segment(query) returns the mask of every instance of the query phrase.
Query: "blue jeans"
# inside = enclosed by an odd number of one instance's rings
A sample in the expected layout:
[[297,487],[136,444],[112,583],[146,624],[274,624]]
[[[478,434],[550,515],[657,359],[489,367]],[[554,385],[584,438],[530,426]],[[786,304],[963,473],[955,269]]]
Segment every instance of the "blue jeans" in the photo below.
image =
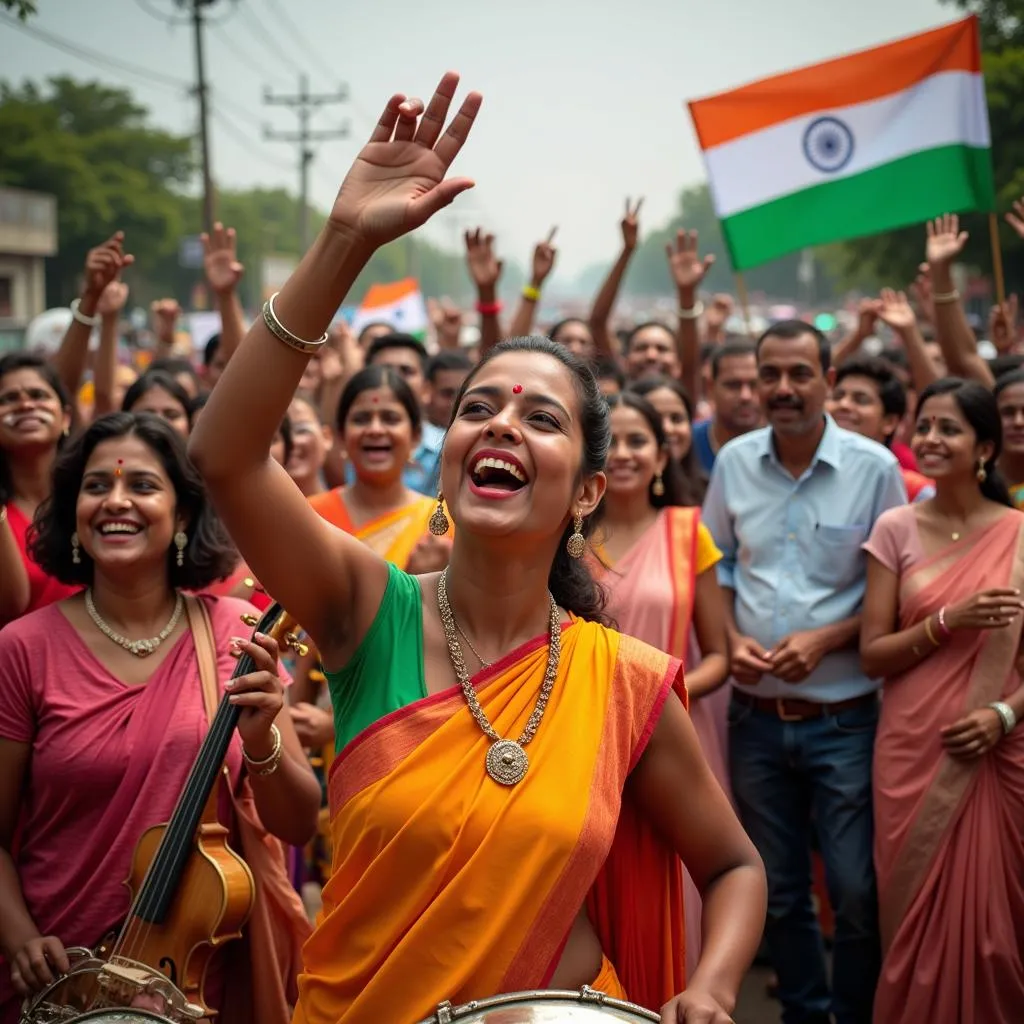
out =
[[[838,1024],[870,1024],[873,998],[881,963],[873,848],[871,772],[873,744],[878,720],[878,704],[869,703],[810,721],[790,722],[732,700],[729,711],[729,754],[731,781],[740,819],[763,859],[767,873],[769,897],[765,938],[778,979],[784,1024],[828,1024],[832,1012]],[[812,902],[811,834],[819,842],[835,923],[832,989],[830,993],[822,936]]]

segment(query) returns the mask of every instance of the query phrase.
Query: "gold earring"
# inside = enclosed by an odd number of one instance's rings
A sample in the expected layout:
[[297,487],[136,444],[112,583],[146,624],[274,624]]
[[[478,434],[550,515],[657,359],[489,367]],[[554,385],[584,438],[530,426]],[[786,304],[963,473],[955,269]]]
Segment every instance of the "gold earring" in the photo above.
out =
[[184,563],[184,551],[188,542],[188,537],[186,533],[182,531],[175,532],[173,540],[177,549],[176,560],[177,567],[182,567]]
[[80,547],[80,541],[76,530],[71,536],[72,558],[72,563],[76,565],[81,564]]
[[437,506],[435,510],[428,521],[428,528],[431,535],[440,537],[444,536],[449,532],[450,526],[450,522],[445,512],[443,494],[439,493],[437,497]]
[[659,471],[655,477],[651,487],[652,495],[656,497],[663,497],[665,493],[665,488],[662,477],[662,475]]
[[568,553],[571,558],[578,559],[582,557],[584,553],[586,545],[586,541],[582,534],[583,514],[577,510],[574,517],[574,531],[567,541],[566,548]]
[[987,478],[987,472],[986,472],[984,460],[979,458],[979,464],[976,476],[979,483],[983,483]]

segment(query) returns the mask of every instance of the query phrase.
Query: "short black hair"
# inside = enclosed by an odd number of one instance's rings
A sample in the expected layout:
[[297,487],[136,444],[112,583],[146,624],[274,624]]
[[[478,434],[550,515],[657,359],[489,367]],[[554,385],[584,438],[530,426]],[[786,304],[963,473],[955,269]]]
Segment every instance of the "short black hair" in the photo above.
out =
[[633,326],[626,335],[624,343],[627,352],[628,351],[637,333],[648,328],[657,327],[667,332],[670,336],[675,337],[675,332],[662,321],[654,320],[647,320]]
[[1006,354],[997,356],[987,361],[994,378],[998,381],[1001,377],[1024,368],[1024,355],[1010,354]]
[[592,334],[590,326],[586,320],[576,317],[567,317],[556,322],[547,330],[547,337],[554,342],[558,343],[558,336],[565,327],[571,324],[578,324],[585,328],[592,338]]
[[757,349],[754,343],[748,340],[741,341],[731,341],[716,347],[711,356],[711,374],[713,380],[717,380],[720,372],[722,361],[729,358],[752,357],[756,359]]
[[202,390],[202,382],[194,364],[188,359],[180,357],[161,357],[152,361],[147,368],[146,372],[160,371],[173,376],[180,374],[187,374],[193,380],[197,390]]
[[371,365],[377,355],[383,351],[398,349],[406,349],[414,351],[420,360],[421,368],[425,368],[427,354],[423,345],[417,338],[410,334],[396,332],[376,338],[371,344],[366,355],[366,364]]
[[993,396],[998,399],[1001,393],[1009,387],[1020,384],[1024,384],[1024,368],[1020,368],[1003,373],[997,377],[993,388]]
[[438,373],[449,371],[462,371],[467,372],[472,369],[473,363],[467,354],[460,350],[445,350],[437,353],[426,363],[425,378],[433,384]]
[[822,373],[828,372],[831,365],[831,349],[829,341],[823,332],[813,325],[798,319],[788,319],[777,322],[768,327],[756,341],[755,353],[759,356],[763,342],[774,337],[783,340],[793,340],[808,334],[814,338],[817,344]]
[[71,537],[76,529],[76,507],[86,466],[91,455],[99,444],[112,439],[130,436],[138,437],[160,460],[174,488],[179,509],[188,519],[188,541],[182,567],[177,565],[175,547],[169,547],[167,554],[168,580],[172,586],[187,590],[200,590],[229,575],[237,565],[238,555],[208,496],[202,479],[187,455],[184,438],[160,417],[150,413],[117,412],[99,418],[61,452],[54,465],[52,494],[38,509],[30,538],[30,554],[45,572],[68,585],[92,585],[94,561],[80,548],[80,564],[73,563]]
[[221,343],[221,333],[217,332],[210,337],[204,346],[203,355],[203,363],[205,367],[209,367],[213,362]]
[[338,406],[336,424],[339,434],[343,433],[348,414],[359,395],[368,390],[385,387],[391,390],[408,415],[415,434],[421,430],[422,419],[420,406],[412,390],[400,372],[390,365],[371,365],[365,367],[349,379],[341,395]]
[[357,340],[358,345],[362,345],[364,337],[370,331],[380,327],[386,327],[390,333],[394,333],[394,327],[390,322],[383,320],[376,320],[365,324],[360,331]]
[[836,370],[836,385],[849,376],[859,376],[872,380],[877,384],[881,403],[885,415],[894,415],[901,419],[905,415],[907,408],[906,391],[902,383],[884,359],[877,357],[854,357],[843,362]]
[[132,412],[134,405],[147,393],[156,387],[168,392],[183,408],[190,424],[195,410],[193,400],[185,389],[176,378],[166,371],[149,369],[138,377],[126,391],[122,403],[122,411]]

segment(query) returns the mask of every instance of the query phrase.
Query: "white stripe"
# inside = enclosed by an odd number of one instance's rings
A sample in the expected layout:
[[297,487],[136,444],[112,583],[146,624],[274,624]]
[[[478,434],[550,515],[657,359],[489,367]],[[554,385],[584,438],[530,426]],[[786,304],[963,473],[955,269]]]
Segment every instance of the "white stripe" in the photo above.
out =
[[[813,186],[866,171],[919,151],[955,144],[989,149],[990,138],[983,76],[961,71],[935,74],[910,88],[873,101],[803,115],[713,147],[704,153],[716,212],[720,219]],[[835,117],[848,127],[854,140],[853,156],[840,170],[830,173],[815,167],[805,155],[804,142],[808,127],[820,117]]]
[[370,307],[360,307],[353,318],[352,329],[357,335],[369,323],[382,322],[389,324],[398,333],[414,333],[427,330],[428,322],[424,299],[420,291],[416,290],[408,293],[401,298],[385,305]]

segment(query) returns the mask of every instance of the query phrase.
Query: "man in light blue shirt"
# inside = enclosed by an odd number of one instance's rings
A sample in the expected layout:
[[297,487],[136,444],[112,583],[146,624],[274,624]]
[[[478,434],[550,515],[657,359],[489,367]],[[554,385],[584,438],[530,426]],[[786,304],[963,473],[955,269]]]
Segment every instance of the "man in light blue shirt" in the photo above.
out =
[[[876,892],[872,858],[871,760],[878,715],[877,682],[863,675],[857,647],[867,561],[861,549],[880,513],[907,501],[897,459],[882,446],[838,427],[823,411],[832,379],[828,342],[818,330],[800,321],[784,321],[768,329],[757,345],[759,398],[770,425],[727,443],[718,454],[704,506],[704,520],[724,555],[717,569],[726,596],[734,688],[729,713],[730,776],[741,819],[765,862],[770,887],[766,939],[776,971],[786,1024],[826,1024],[833,1013],[837,1024],[870,1024],[873,993],[880,966]],[[830,992],[821,936],[811,898],[811,830],[820,844],[836,924],[833,982]]]

